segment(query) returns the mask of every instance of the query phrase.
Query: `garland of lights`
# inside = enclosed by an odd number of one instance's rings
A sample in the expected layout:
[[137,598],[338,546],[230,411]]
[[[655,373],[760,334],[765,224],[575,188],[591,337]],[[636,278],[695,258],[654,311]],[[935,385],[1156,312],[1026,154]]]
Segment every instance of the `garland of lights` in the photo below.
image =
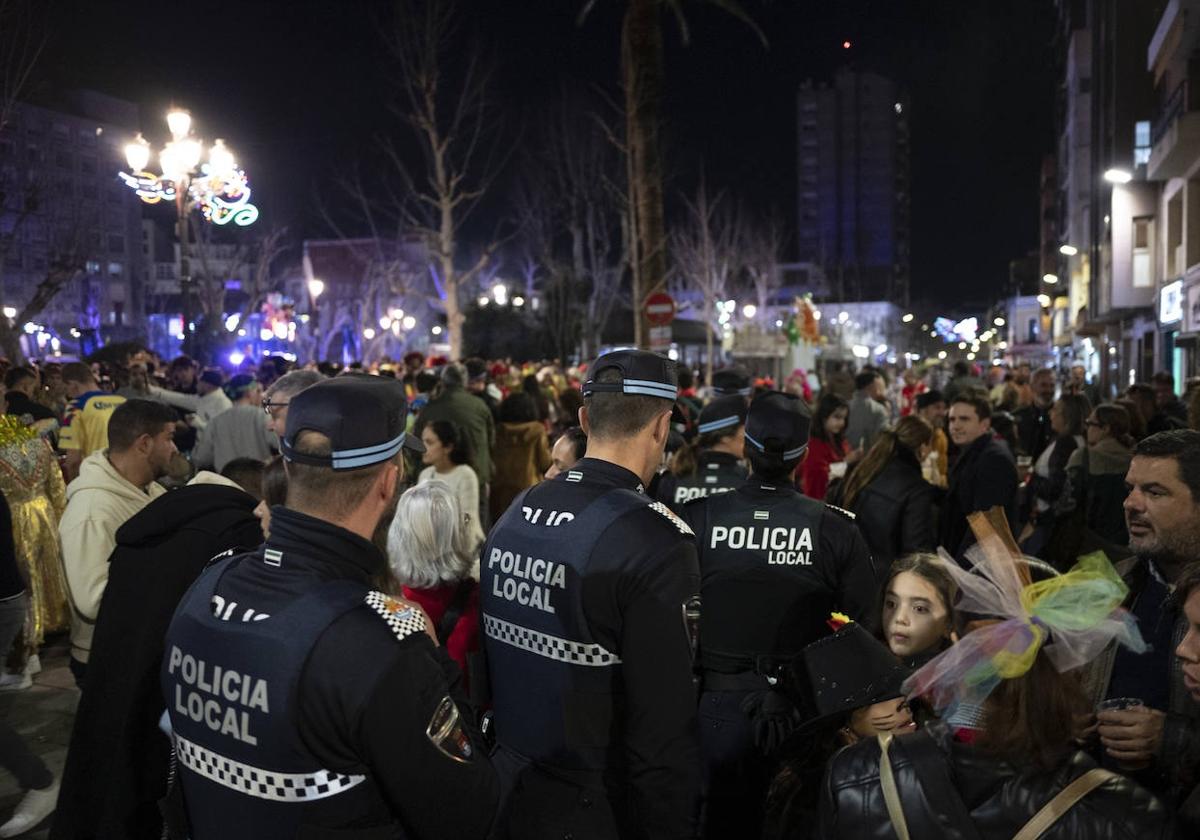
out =
[[[188,192],[193,207],[200,209],[206,220],[216,225],[223,226],[231,222],[239,226],[248,226],[259,218],[259,209],[250,203],[251,191],[245,172],[239,168],[226,173],[215,173],[208,163],[201,165],[201,174],[190,182]],[[133,173],[119,172],[119,176],[144,203],[153,205],[163,201],[174,201],[176,197],[176,186],[174,182],[147,171]]]

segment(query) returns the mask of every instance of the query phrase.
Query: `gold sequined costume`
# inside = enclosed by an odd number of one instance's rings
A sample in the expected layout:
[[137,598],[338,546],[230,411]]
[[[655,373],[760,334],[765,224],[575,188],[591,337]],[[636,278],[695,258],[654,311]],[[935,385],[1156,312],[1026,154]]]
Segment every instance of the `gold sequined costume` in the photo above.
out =
[[69,598],[58,533],[58,523],[66,504],[66,490],[61,471],[47,442],[37,437],[21,441],[10,440],[0,447],[0,487],[12,512],[14,545],[21,574],[27,581],[29,597],[29,615],[26,625],[26,645],[30,652],[36,652],[46,633],[67,629],[70,623]]

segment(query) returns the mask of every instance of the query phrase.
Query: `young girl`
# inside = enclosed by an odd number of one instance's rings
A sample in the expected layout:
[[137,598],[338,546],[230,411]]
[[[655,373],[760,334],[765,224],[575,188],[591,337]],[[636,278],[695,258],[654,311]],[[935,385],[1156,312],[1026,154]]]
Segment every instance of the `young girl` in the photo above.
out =
[[839,475],[844,475],[845,464],[853,460],[850,448],[843,436],[849,413],[848,403],[835,394],[825,393],[820,397],[811,427],[808,449],[801,466],[800,489],[805,495],[822,501],[827,491],[833,465],[842,464]]
[[954,640],[955,618],[954,614],[955,584],[933,554],[911,554],[894,561],[883,589],[881,628],[884,641],[892,652],[910,667],[918,667],[943,650]]

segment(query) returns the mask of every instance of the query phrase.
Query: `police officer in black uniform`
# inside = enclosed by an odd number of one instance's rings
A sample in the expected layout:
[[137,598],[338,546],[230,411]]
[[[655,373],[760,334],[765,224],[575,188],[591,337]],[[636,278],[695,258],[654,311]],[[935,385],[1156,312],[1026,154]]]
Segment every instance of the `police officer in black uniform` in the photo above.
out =
[[670,471],[663,474],[656,487],[656,496],[679,514],[685,502],[717,493],[726,492],[741,484],[748,475],[741,461],[744,444],[744,427],[747,405],[745,398],[739,395],[717,397],[703,408],[699,416],[696,439],[684,445],[673,456]]
[[402,449],[420,447],[419,441],[405,434],[406,403],[403,386],[394,379],[351,375],[315,384],[292,398],[282,445],[289,478],[287,506],[273,508],[270,539],[255,552],[215,560],[185,595],[168,630],[162,680],[173,736],[178,785],[191,839],[196,840],[279,837],[448,838],[486,837],[498,803],[499,784],[468,712],[457,667],[433,641],[421,609],[377,591],[387,561],[370,539],[381,521],[390,521],[403,472]]
[[802,399],[778,392],[762,392],[751,402],[745,428],[745,453],[751,467],[751,477],[734,491],[687,503],[683,515],[696,533],[700,555],[704,619],[699,658],[702,674],[700,717],[706,788],[705,837],[759,836],[763,802],[774,764],[763,756],[781,737],[795,713],[781,694],[772,690],[789,661],[813,640],[827,633],[825,623],[836,609],[868,625],[877,600],[875,573],[868,547],[849,514],[798,493],[790,480],[806,449],[811,417]]
[[661,460],[677,388],[674,362],[644,351],[616,351],[598,358],[583,389],[582,427],[588,436],[586,456],[572,468],[520,495],[491,531],[481,558],[482,624],[491,681],[498,748],[492,756],[505,788],[501,830],[514,840],[695,837],[698,830],[700,762],[692,668],[698,612],[699,573],[691,530],[666,506],[646,496],[643,490]]
[[753,386],[749,375],[740,365],[728,368],[723,368],[713,373],[711,386],[715,395],[720,396],[739,395],[748,401],[753,393]]

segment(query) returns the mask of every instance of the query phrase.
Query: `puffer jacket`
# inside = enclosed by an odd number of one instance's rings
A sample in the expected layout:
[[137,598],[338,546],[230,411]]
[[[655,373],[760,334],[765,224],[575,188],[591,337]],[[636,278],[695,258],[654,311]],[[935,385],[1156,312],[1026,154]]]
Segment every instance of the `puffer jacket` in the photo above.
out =
[[[945,724],[934,723],[921,732],[894,738],[889,753],[904,813],[912,838],[960,838],[964,840],[1010,840],[1039,810],[1072,781],[1097,765],[1083,752],[1076,752],[1050,772],[1021,771],[966,744],[955,742]],[[863,840],[895,837],[882,792],[880,780],[880,747],[873,739],[843,749],[831,759],[821,795],[818,836],[824,840]],[[1108,780],[1084,797],[1040,836],[1046,840],[1158,840],[1177,837],[1171,816],[1160,801],[1128,778],[1118,777]],[[936,761],[944,761],[952,791],[938,795]]]
[[934,512],[936,489],[925,480],[916,457],[906,447],[898,446],[895,454],[875,478],[862,489],[848,508],[857,515],[856,521],[869,546],[877,568],[888,569],[896,558],[916,551],[933,551],[935,547]]

